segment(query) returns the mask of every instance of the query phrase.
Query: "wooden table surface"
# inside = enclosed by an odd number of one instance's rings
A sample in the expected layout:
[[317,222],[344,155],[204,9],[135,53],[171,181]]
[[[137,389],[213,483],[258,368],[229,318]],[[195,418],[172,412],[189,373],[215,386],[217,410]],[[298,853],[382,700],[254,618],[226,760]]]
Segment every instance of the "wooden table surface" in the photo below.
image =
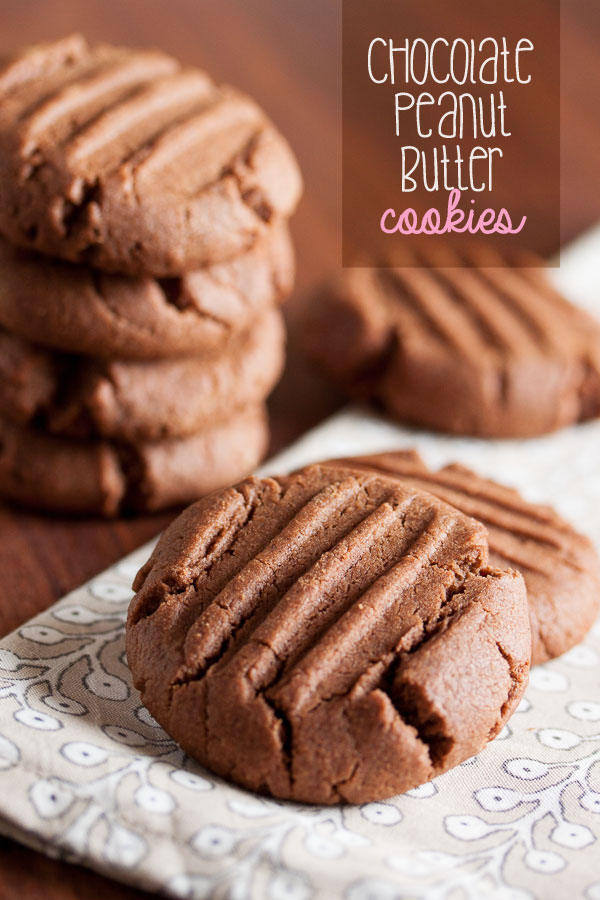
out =
[[[189,63],[205,67],[219,80],[231,81],[256,97],[278,123],[295,148],[305,176],[306,193],[293,227],[298,255],[298,286],[286,309],[291,331],[302,316],[302,309],[323,279],[340,265],[340,109],[340,0],[155,0],[0,0],[0,53],[15,46],[56,37],[79,29],[89,37],[137,45],[158,45]],[[111,522],[51,519],[0,506],[0,634],[6,633],[161,530],[170,519],[170,514]],[[595,0],[563,0],[562,105],[562,234],[565,243],[600,218],[598,155],[600,142],[600,8]],[[116,898],[141,898],[149,895],[114,883],[84,869],[53,861],[9,841],[0,841],[0,900]],[[305,363],[291,339],[286,374],[271,400],[273,449],[279,449],[339,406],[340,399]]]

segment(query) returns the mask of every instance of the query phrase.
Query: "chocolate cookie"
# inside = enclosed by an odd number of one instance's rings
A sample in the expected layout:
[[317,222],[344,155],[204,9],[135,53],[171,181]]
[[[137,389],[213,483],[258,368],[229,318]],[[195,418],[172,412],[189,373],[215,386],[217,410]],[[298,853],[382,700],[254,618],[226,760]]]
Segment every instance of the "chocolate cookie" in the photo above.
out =
[[145,442],[188,436],[232,417],[237,411],[261,403],[271,391],[283,370],[285,338],[282,316],[276,309],[261,315],[246,334],[237,336],[224,353],[211,357],[191,357],[153,362],[101,362],[85,357],[68,356],[39,348],[0,329],[0,413],[19,425],[32,424],[45,431],[75,438],[103,438]]
[[239,412],[228,421],[186,438],[139,444],[70,441],[45,434],[30,428],[21,428],[0,417],[0,496],[33,508],[58,513],[116,515],[125,512],[153,511],[187,503],[235,481],[257,466],[266,451],[268,436],[267,418],[263,406]]
[[523,269],[434,267],[418,269],[347,269],[315,306],[306,330],[306,347],[323,369],[352,396],[373,399],[399,420],[440,431],[487,436],[533,436],[600,415],[600,326],[589,316],[557,294],[544,278]]
[[0,238],[0,325],[25,339],[68,352],[108,359],[149,360],[220,351],[234,337],[247,329],[256,317],[282,300],[291,290],[294,274],[293,251],[287,225],[276,226],[249,251],[229,262],[201,269],[176,279],[161,280],[110,275],[82,266],[73,265],[12,248],[8,242]]
[[293,213],[302,189],[297,163],[286,141],[254,102],[230,87],[219,87],[202,71],[184,68],[166,54],[100,45],[91,46],[79,35],[59,41],[31,47],[0,67],[0,230],[15,244],[75,262],[85,262],[98,268],[134,275],[173,276],[231,258],[247,250],[277,222]]
[[484,524],[488,533],[491,563],[501,568],[511,567],[522,572],[527,589],[532,640],[532,663],[537,664],[562,654],[582,640],[600,612],[600,560],[590,541],[579,533],[550,507],[527,502],[514,490],[479,476],[459,464],[448,465],[436,472],[429,470],[416,451],[408,450],[335,460],[330,463],[334,468],[344,465],[401,479],[404,484],[426,490]]
[[485,528],[429,494],[380,475],[313,466],[291,476],[248,480],[193,505],[172,524],[137,577],[127,625],[127,656],[135,682],[149,711],[183,748],[211,770],[250,789],[283,798],[322,803],[372,801],[415,787],[477,752],[502,728],[524,692],[529,665],[530,640],[525,589],[520,574],[489,568]]

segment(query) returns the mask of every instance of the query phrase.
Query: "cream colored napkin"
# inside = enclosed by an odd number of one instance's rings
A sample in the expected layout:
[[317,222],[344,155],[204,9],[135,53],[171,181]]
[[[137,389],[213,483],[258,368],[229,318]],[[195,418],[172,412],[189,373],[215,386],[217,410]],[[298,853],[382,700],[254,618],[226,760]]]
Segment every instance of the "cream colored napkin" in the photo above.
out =
[[[384,803],[327,808],[264,800],[217,779],[184,756],[141,706],[124,657],[124,625],[132,578],[151,550],[147,545],[0,641],[0,831],[45,852],[78,861],[121,880],[183,898],[231,898],[385,900],[400,898],[490,898],[600,899],[600,626],[584,643],[557,660],[533,670],[526,697],[504,731],[479,755],[431,783]],[[417,446],[430,465],[456,460],[516,487],[529,499],[552,503],[600,546],[600,421],[532,441],[495,442],[441,437],[400,428],[353,409],[328,421],[264,468],[273,473],[321,458],[402,446]],[[576,247],[559,275],[564,287],[584,303],[598,284],[599,232]],[[593,279],[584,275],[591,260]]]

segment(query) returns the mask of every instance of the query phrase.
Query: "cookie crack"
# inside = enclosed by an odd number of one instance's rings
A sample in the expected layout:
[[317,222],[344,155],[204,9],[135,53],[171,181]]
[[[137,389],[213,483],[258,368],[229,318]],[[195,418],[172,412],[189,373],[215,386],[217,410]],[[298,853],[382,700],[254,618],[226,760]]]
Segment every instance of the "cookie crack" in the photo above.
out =
[[88,438],[90,430],[96,426],[88,401],[87,392],[90,383],[91,367],[86,359],[70,354],[61,354],[52,358],[51,385],[47,396],[39,399],[31,409],[28,422],[33,427],[52,433],[64,433],[69,437]]
[[65,197],[60,199],[59,218],[64,238],[69,241],[75,232],[82,233],[85,226],[91,227],[93,234],[89,236],[85,247],[80,249],[79,253],[85,253],[96,244],[99,237],[98,221],[93,225],[91,211],[95,212],[98,218],[101,214],[101,204],[102,190],[99,179],[82,184],[80,194],[76,200]]
[[[110,297],[106,294],[102,282],[103,274],[91,266],[89,272],[95,294],[97,298],[102,304],[113,325],[119,329],[133,332],[156,339],[157,335],[156,327],[134,320],[120,312],[118,308],[111,303]],[[220,331],[228,334],[234,330],[232,324],[216,315],[198,307],[191,301],[181,304],[172,301],[167,294],[177,293],[174,287],[165,288],[165,282],[179,282],[181,278],[160,278],[154,280],[159,288],[165,304],[170,308],[180,313],[194,313],[198,319],[213,323],[218,327]],[[183,297],[182,288],[180,292]]]
[[281,753],[281,759],[288,776],[290,785],[290,789],[293,793],[294,784],[295,780],[293,770],[293,743],[294,739],[292,722],[285,712],[270,699],[265,694],[263,690],[256,693],[270,710],[277,721],[279,725],[279,737]]
[[[186,295],[182,277],[172,277],[170,278],[157,278],[156,282],[160,288],[162,296],[166,304],[179,312],[193,312],[197,317],[214,323],[228,333],[232,331],[232,324],[216,314],[200,308],[194,303],[193,299]],[[236,289],[236,293],[243,298],[243,292]],[[218,284],[215,278],[209,277]]]
[[145,500],[149,494],[149,489],[144,478],[146,474],[143,456],[135,445],[122,441],[117,441],[113,446],[122,471],[126,487],[120,503],[120,512],[143,507]]
[[453,748],[455,741],[445,730],[443,717],[433,709],[432,705],[426,696],[423,686],[415,683],[402,685],[392,692],[385,691],[402,721],[415,729],[419,740],[427,750],[431,766],[436,770],[443,766],[444,761]]
[[495,640],[496,649],[507,664],[511,684],[507,693],[506,699],[502,705],[498,720],[490,730],[489,735],[489,740],[496,736],[503,726],[506,717],[516,694],[519,690],[524,672],[522,667],[516,666],[511,656],[504,648],[499,640]]
[[[356,760],[353,764],[350,772],[348,776],[333,783],[331,787],[334,795],[339,801],[348,802],[343,789],[353,781],[360,767],[360,761]],[[356,744],[354,740],[355,747],[356,749]],[[351,734],[350,730],[348,733]]]

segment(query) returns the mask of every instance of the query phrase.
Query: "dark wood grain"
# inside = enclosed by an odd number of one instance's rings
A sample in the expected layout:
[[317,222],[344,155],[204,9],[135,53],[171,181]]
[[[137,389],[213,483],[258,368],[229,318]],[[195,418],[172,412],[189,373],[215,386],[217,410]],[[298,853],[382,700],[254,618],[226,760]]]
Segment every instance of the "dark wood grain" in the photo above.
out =
[[[305,176],[306,194],[293,226],[298,254],[298,285],[286,311],[292,332],[302,315],[303,308],[320,283],[340,264],[340,31],[341,0],[168,0],[0,0],[0,50],[81,30],[89,37],[139,45],[159,45],[188,62],[208,68],[217,79],[230,81],[257,97],[285,132],[297,152]],[[167,515],[107,522],[52,519],[0,507],[0,631],[3,635],[158,532],[171,518]],[[563,203],[562,236],[568,241],[600,217],[597,167],[600,138],[600,9],[594,0],[564,0],[562,142]],[[89,900],[107,897],[132,900],[148,895],[113,883],[86,870],[50,860],[9,841],[0,841],[0,900]],[[341,401],[307,365],[292,339],[285,377],[272,398],[273,449],[279,449],[335,409]]]

